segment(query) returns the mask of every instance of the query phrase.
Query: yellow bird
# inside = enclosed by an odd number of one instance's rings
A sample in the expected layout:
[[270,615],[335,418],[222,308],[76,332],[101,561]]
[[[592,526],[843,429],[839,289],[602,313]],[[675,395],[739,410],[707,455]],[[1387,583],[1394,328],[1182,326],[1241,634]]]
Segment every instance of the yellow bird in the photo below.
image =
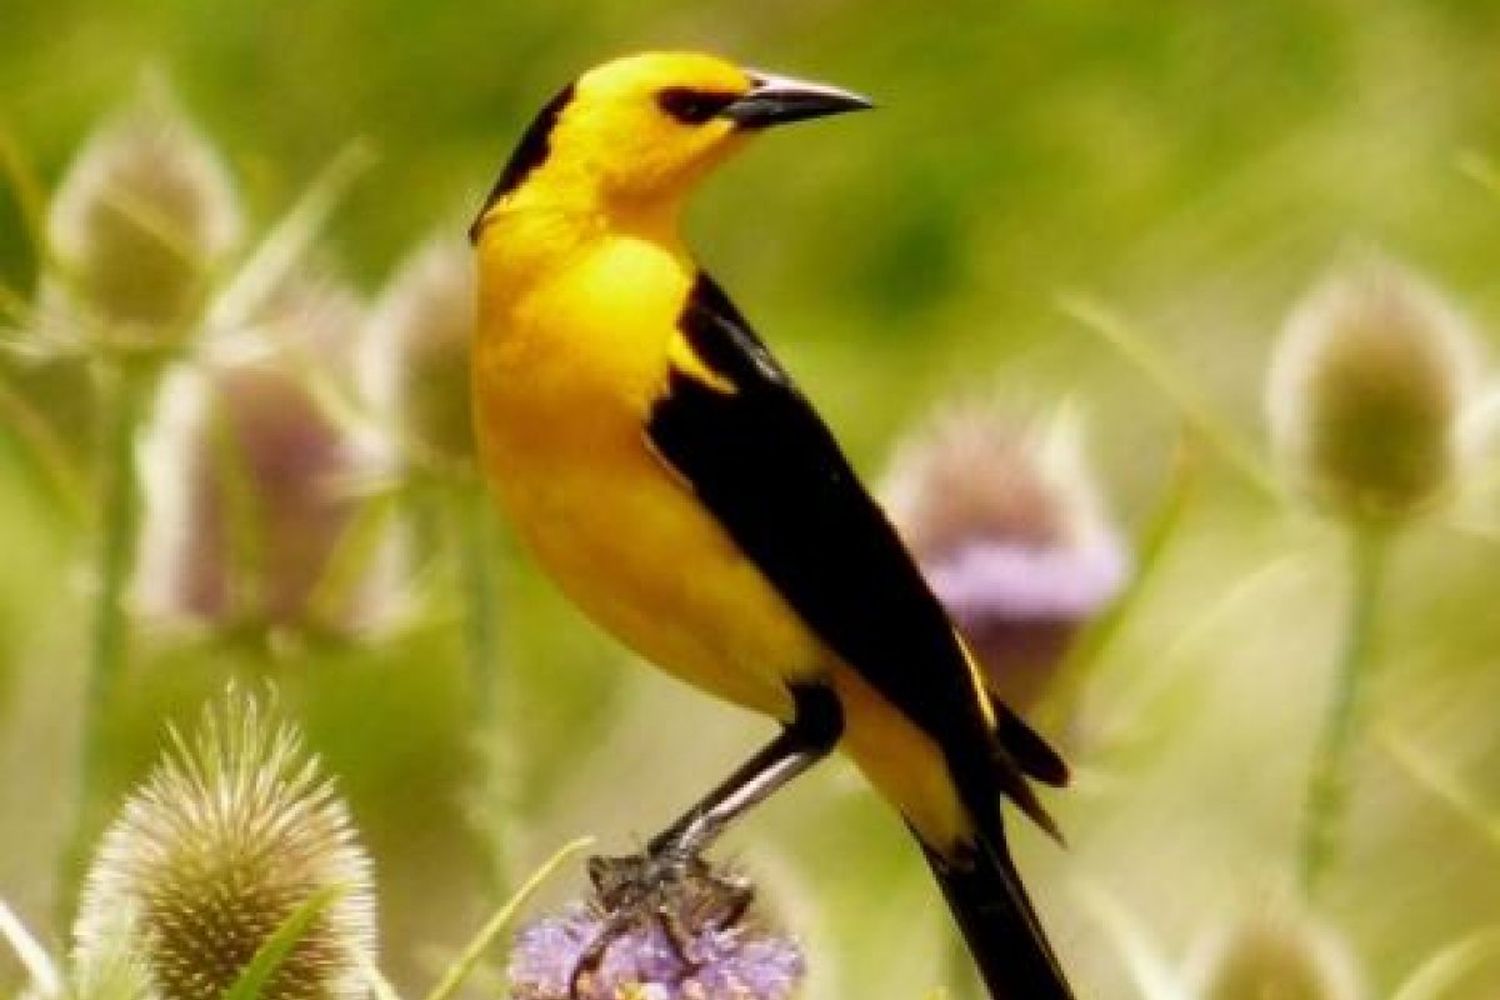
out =
[[552,100],[528,128],[471,228],[480,274],[480,313],[473,364],[475,415],[484,472],[523,542],[568,596],[593,620],[654,664],[713,694],[781,721],[776,739],[647,847],[663,878],[700,853],[733,819],[841,745],[916,834],[994,998],[1064,999],[1072,995],[1009,857],[1000,819],[1003,794],[1055,834],[1027,779],[1062,784],[1067,769],[1045,742],[986,692],[972,659],[881,510],[861,485],[830,431],[716,282],[699,267],[679,232],[683,203],[706,174],[768,127],[870,107],[868,100],[842,89],[751,71],[707,54],[651,53],[618,59],[585,73]]

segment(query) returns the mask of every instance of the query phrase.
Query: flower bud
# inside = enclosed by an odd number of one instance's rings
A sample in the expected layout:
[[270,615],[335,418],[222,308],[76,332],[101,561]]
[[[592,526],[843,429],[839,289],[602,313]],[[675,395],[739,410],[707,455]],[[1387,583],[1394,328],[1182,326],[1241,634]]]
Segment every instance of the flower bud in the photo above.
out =
[[465,466],[473,461],[474,445],[470,399],[470,350],[477,314],[477,288],[470,248],[460,240],[438,237],[416,250],[396,271],[375,308],[361,359],[378,400],[391,413],[403,433],[428,456]]
[[105,324],[153,341],[186,335],[205,294],[208,275],[238,243],[243,228],[238,201],[226,167],[212,146],[187,120],[163,87],[152,87],[131,106],[106,123],[80,149],[53,199],[47,226],[52,247],[90,313]]
[[199,366],[178,368],[167,381],[143,445],[145,510],[135,586],[136,605],[146,616],[166,622],[198,621],[209,624],[347,630],[372,628],[393,614],[400,545],[389,530],[360,541],[369,546],[345,592],[329,603],[324,589],[335,558],[344,554],[372,481],[390,473],[390,447],[337,405],[340,396],[357,390],[340,384],[349,368],[350,347],[364,315],[353,294],[328,284],[306,284],[281,292],[259,324],[264,346],[258,353],[205,359]]
[[1043,696],[1078,629],[1101,611],[1123,586],[1129,560],[1105,513],[1084,464],[1076,421],[1065,412],[1045,434],[1022,428],[983,407],[969,405],[944,412],[902,446],[893,461],[886,492],[890,513],[929,583],[978,657],[992,688],[1011,707],[1023,713]]
[[1327,929],[1303,923],[1279,923],[1263,919],[1246,922],[1220,935],[1201,950],[1189,966],[1190,996],[1213,1000],[1357,1000],[1360,995],[1357,967],[1344,942]]
[[338,893],[276,969],[261,995],[268,1000],[363,998],[367,990],[359,962],[374,959],[375,923],[370,862],[359,844],[346,807],[289,725],[275,723],[256,699],[232,690],[226,702],[206,709],[191,739],[172,733],[173,744],[108,830],[87,878],[75,932],[76,962],[80,969],[119,968],[122,939],[150,981],[152,997],[162,1000],[219,1000],[269,937],[310,897],[328,891]]
[[1431,504],[1449,485],[1460,463],[1456,421],[1469,395],[1476,367],[1474,342],[1465,323],[1433,288],[1391,263],[1375,262],[1334,274],[1308,294],[1293,311],[1273,357],[1268,384],[1268,410],[1273,444],[1298,487],[1338,516],[1361,523],[1385,522],[1410,516]]

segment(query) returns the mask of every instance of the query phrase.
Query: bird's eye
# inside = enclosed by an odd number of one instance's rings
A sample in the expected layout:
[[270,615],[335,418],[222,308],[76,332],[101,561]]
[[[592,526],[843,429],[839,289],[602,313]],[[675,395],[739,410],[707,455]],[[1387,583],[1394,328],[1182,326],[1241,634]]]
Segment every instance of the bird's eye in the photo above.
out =
[[667,115],[682,123],[696,125],[705,123],[717,115],[737,99],[739,94],[677,87],[663,90],[657,96],[658,104]]

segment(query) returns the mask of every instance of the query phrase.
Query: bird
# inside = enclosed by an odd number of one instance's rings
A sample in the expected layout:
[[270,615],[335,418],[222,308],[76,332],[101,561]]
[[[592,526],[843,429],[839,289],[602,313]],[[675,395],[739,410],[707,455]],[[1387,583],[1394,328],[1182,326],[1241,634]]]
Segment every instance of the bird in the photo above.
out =
[[470,228],[478,275],[478,317],[472,353],[472,401],[481,468],[503,514],[530,555],[583,614],[646,660],[709,693],[780,723],[770,743],[644,847],[649,878],[679,873],[745,812],[837,749],[845,751],[915,835],[993,999],[1065,1000],[1073,995],[1008,850],[1000,803],[1007,797],[1053,836],[1058,834],[1031,783],[1066,784],[1068,766],[1040,735],[992,695],[968,650],[887,518],[800,387],[685,243],[680,218],[690,196],[711,173],[755,138],[783,125],[871,108],[871,100],[845,89],[751,69],[713,54],[649,51],[617,58],[583,73],[548,102],[523,133]]

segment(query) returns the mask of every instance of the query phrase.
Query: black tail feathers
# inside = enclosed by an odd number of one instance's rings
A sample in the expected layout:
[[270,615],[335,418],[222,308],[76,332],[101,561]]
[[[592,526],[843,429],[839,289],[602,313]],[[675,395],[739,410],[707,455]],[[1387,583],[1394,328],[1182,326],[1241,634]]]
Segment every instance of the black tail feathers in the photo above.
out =
[[1074,995],[1051,948],[1004,843],[979,845],[959,859],[947,859],[923,845],[924,852],[993,1000],[1074,1000]]

